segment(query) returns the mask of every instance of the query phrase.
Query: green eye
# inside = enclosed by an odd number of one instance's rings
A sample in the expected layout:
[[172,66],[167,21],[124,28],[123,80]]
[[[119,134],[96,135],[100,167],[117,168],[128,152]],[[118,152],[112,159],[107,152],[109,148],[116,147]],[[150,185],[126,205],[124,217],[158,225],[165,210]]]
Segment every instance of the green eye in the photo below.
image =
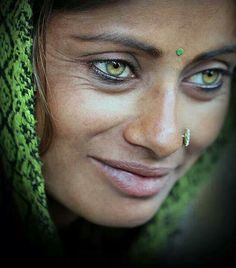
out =
[[131,69],[130,64],[124,61],[120,60],[101,60],[103,61],[98,61],[93,63],[93,65],[96,69],[100,76],[105,76],[105,78],[115,80],[127,80],[128,78],[132,78],[135,76],[134,75]]
[[203,71],[196,74],[190,77],[187,81],[197,85],[197,86],[208,87],[213,87],[218,86],[221,81],[222,81],[223,73],[227,71],[224,70],[216,69],[210,69]]
[[220,72],[217,70],[207,70],[203,72],[202,73],[202,79],[205,84],[209,85],[213,84],[217,82],[220,75]]
[[115,76],[120,76],[125,70],[126,66],[122,63],[121,62],[111,61],[112,62],[107,62],[106,65],[106,70],[109,75],[113,76],[117,77]]

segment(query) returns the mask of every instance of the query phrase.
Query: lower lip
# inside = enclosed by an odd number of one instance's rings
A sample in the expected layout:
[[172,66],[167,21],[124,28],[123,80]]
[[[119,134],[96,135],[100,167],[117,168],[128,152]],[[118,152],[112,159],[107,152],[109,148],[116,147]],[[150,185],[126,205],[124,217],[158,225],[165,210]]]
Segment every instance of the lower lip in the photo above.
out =
[[145,177],[139,176],[129,172],[119,169],[114,168],[92,158],[92,159],[96,165],[108,179],[112,184],[114,186],[123,193],[128,195],[136,197],[150,197],[157,194],[162,190],[169,178],[170,173],[166,173],[160,176],[156,177]]

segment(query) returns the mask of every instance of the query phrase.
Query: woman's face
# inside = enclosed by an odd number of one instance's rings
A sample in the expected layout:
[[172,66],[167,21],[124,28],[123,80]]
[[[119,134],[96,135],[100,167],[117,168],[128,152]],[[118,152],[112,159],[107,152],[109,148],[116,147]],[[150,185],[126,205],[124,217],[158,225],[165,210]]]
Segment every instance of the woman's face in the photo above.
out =
[[[55,133],[51,147],[42,158],[44,165],[43,172],[46,182],[47,191],[63,208],[59,213],[62,221],[66,221],[67,217],[77,215],[97,224],[108,226],[131,227],[145,223],[155,214],[175,183],[189,168],[204,150],[215,140],[222,126],[228,105],[230,90],[230,76],[236,61],[236,57],[232,47],[236,43],[235,10],[233,1],[218,0],[178,1],[134,1],[130,0],[103,6],[90,11],[54,14],[49,21],[46,42],[46,73],[49,85],[48,103],[53,116]],[[183,135],[187,127],[191,130],[191,140],[188,148],[183,145]],[[185,50],[183,56],[177,56],[176,51],[179,47]],[[40,136],[42,126],[39,119],[38,131]]]

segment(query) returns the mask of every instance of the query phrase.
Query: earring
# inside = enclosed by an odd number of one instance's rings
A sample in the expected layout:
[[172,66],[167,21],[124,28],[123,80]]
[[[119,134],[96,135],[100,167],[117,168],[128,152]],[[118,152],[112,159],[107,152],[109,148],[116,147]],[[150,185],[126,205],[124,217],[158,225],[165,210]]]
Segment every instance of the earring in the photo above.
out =
[[184,135],[182,135],[183,139],[183,143],[185,147],[189,146],[190,142],[191,132],[190,134],[190,129],[186,128],[185,131]]

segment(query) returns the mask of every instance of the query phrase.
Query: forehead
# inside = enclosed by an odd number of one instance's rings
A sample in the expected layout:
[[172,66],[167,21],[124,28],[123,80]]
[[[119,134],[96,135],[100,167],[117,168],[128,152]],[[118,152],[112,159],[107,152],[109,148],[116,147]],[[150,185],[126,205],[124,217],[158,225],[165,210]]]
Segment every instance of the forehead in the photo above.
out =
[[[78,10],[77,14],[84,15],[90,18],[90,15],[97,16],[97,19],[111,20],[115,21],[117,18],[121,24],[127,22],[135,21],[138,22],[144,19],[146,23],[153,23],[161,26],[163,22],[168,24],[175,23],[183,23],[187,21],[189,22],[189,18],[195,22],[204,20],[203,22],[218,18],[218,20],[223,19],[225,20],[230,17],[232,19],[236,14],[236,4],[235,0],[125,0],[106,0],[84,1],[78,0],[76,5],[69,2],[76,2],[74,1],[68,0],[69,4],[62,5],[61,8],[68,11],[74,11]],[[81,6],[83,11],[79,11]]]
[[200,53],[205,50],[209,50],[229,44],[235,43],[236,36],[235,25],[236,5],[234,0],[171,0],[167,1],[161,0],[130,0],[128,1],[115,1],[106,5],[104,0],[102,5],[95,8],[82,11],[78,11],[66,12],[54,17],[54,22],[59,26],[60,34],[74,35],[79,34],[83,35],[90,34],[117,33],[129,35],[138,39],[159,47],[164,51],[169,49],[173,49],[172,46],[187,47],[196,52]]

